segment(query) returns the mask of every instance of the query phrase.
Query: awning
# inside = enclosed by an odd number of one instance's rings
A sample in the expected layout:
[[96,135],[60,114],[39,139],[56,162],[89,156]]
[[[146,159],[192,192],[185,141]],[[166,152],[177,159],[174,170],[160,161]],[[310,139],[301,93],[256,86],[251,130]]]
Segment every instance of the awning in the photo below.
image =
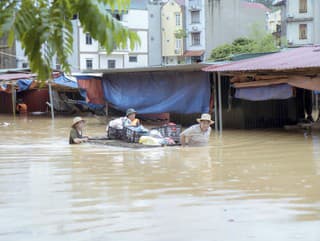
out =
[[204,50],[200,50],[196,51],[185,51],[184,56],[190,57],[195,56],[202,56],[204,54]]

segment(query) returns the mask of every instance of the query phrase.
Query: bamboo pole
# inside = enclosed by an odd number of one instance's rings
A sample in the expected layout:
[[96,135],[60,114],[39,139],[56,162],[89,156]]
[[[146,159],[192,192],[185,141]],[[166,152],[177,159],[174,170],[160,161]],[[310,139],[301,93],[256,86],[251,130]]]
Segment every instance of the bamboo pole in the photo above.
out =
[[49,81],[49,95],[50,101],[51,113],[51,117],[53,121],[54,119],[54,112],[53,99],[52,90],[51,81]]
[[11,87],[12,105],[13,116],[15,119],[16,115],[16,96],[15,85],[12,81]]
[[219,134],[222,135],[222,131],[223,127],[222,122],[222,105],[221,101],[222,103],[221,90],[221,76],[219,71],[218,73],[218,88],[219,104]]
[[217,92],[216,88],[217,84],[216,81],[217,83],[216,78],[216,74],[214,71],[213,75],[214,89],[214,107],[215,123],[215,130],[217,134],[218,132],[218,113],[217,98]]

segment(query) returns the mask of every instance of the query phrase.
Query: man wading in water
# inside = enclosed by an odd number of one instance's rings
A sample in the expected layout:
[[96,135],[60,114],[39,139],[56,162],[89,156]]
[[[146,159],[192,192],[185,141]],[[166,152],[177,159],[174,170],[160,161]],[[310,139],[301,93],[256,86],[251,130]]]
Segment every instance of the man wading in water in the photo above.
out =
[[88,140],[88,136],[83,136],[82,133],[85,122],[81,117],[76,117],[73,119],[73,123],[71,127],[72,127],[70,131],[69,140],[69,144],[78,144],[89,141]]
[[194,125],[183,131],[180,135],[180,142],[182,146],[189,145],[196,146],[209,144],[208,143],[211,131],[211,127],[210,126],[215,122],[211,120],[211,115],[209,114],[203,114],[202,113],[201,118],[196,119],[199,124]]

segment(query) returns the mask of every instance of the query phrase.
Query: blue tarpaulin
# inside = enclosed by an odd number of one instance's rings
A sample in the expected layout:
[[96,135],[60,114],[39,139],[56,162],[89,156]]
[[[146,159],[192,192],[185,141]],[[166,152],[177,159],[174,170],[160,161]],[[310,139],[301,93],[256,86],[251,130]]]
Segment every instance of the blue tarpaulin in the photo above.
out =
[[18,86],[18,90],[17,90],[18,92],[28,90],[33,81],[32,79],[20,79],[16,82]]
[[60,75],[59,77],[55,78],[54,79],[54,83],[60,85],[72,88],[78,88],[78,84],[76,80],[75,81],[70,79],[64,75]]
[[254,88],[242,88],[236,89],[235,98],[243,99],[253,101],[261,101],[275,99],[287,99],[293,96],[293,94],[292,87],[286,84],[280,84],[282,85],[277,85],[269,86]]
[[104,75],[103,84],[104,95],[107,101],[112,104],[118,109],[124,111],[129,108],[135,108],[137,112],[142,114],[170,112],[188,114],[192,113],[209,112],[210,92],[210,82],[205,72],[185,72],[181,73],[171,72],[140,72],[138,73],[127,73]]

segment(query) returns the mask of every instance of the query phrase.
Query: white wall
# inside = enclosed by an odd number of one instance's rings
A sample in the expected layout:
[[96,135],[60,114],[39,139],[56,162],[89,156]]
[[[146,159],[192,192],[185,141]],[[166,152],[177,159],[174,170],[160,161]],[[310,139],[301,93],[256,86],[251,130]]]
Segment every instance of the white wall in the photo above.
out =
[[147,53],[148,51],[148,32],[146,31],[137,31],[137,33],[139,37],[141,42],[140,46],[138,45],[135,47],[133,51],[130,50],[129,45],[128,48],[130,52],[137,52]]
[[[205,8],[204,10],[205,5],[204,0],[200,0],[194,3],[201,7],[200,14],[200,23],[196,24],[191,24],[191,12],[190,10],[189,1],[186,1],[186,7],[185,11],[186,19],[186,28],[187,32],[186,45],[186,50],[204,50],[205,48]],[[196,46],[192,46],[192,39],[191,34],[194,30],[193,31],[192,27],[197,27],[198,31],[200,31],[200,45]]]
[[[287,2],[286,8],[287,12],[287,16],[285,17],[289,17],[292,16],[295,21],[293,22],[288,22],[287,25],[287,38],[288,42],[292,42],[293,45],[298,45],[311,44],[315,42],[314,35],[315,37],[315,31],[316,31],[313,18],[318,15],[320,15],[320,13],[315,13],[314,8],[317,0],[308,0],[307,3],[307,13],[299,13],[299,0],[291,0]],[[299,24],[307,24],[307,39],[301,40],[299,38]],[[308,18],[311,20],[307,21],[298,21],[304,19],[309,19]]]
[[297,18],[305,18],[312,17],[313,15],[313,1],[320,1],[318,0],[307,0],[307,13],[299,13],[299,0],[289,0],[291,1],[287,1],[287,15],[291,15]]
[[79,33],[79,44],[80,52],[97,52],[99,48],[99,46],[98,42],[93,39],[92,40],[92,45],[87,45],[86,42],[86,34],[84,33],[82,28],[80,26]]
[[[294,45],[296,45],[311,44],[313,41],[313,33],[314,29],[313,26],[313,22],[293,22],[287,25],[287,39],[288,41],[292,41]],[[307,24],[307,39],[301,40],[299,38],[299,24]]]
[[130,9],[128,12],[128,14],[125,14],[122,21],[124,25],[131,29],[148,29],[148,11],[144,10]]
[[[148,55],[146,54],[141,54],[137,55],[133,54],[128,55],[124,56],[124,66],[125,68],[142,67],[148,66]],[[137,62],[129,62],[129,56],[137,56]]]
[[100,67],[98,68],[103,69],[108,69],[108,60],[115,60],[116,64],[115,68],[124,68],[123,62],[124,56],[122,55],[100,55]]
[[86,59],[92,59],[92,66],[93,64],[92,68],[94,69],[98,69],[99,63],[99,59],[97,54],[88,54],[80,53],[80,69],[83,70],[87,69],[86,66]]

